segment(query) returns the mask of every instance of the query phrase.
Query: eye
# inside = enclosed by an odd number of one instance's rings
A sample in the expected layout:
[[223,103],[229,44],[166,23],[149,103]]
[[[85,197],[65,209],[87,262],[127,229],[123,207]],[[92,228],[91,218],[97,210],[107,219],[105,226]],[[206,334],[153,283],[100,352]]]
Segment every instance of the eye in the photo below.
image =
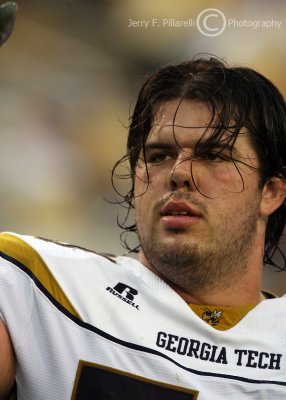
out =
[[208,161],[219,163],[220,162],[227,161],[227,157],[221,154],[222,153],[214,152],[205,152],[207,153],[202,153],[197,155],[195,158],[203,160]]
[[174,157],[172,154],[164,152],[158,152],[146,156],[146,161],[149,163],[154,164],[158,164],[163,162],[166,161],[172,160]]

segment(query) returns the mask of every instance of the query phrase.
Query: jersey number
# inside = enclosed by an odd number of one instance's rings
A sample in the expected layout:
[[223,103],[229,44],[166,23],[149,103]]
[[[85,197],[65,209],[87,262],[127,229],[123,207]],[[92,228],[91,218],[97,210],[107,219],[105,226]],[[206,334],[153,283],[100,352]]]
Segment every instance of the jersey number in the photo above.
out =
[[72,400],[135,400],[154,400],[196,400],[198,397],[198,392],[196,391],[155,381],[142,377],[90,362],[80,361],[78,367],[77,374],[72,396]]

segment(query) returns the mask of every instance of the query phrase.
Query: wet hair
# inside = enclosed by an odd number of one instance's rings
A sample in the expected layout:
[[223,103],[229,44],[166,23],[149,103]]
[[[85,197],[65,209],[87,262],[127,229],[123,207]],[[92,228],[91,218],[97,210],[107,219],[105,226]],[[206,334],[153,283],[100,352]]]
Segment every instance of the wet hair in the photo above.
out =
[[[131,178],[131,184],[127,193],[122,195],[122,200],[118,202],[127,206],[127,216],[122,222],[118,221],[119,226],[124,229],[121,239],[126,248],[134,252],[138,251],[139,246],[132,248],[128,246],[126,233],[131,232],[137,233],[136,223],[130,220],[130,213],[134,208],[134,185],[135,171],[139,156],[142,150],[144,155],[145,144],[153,123],[155,115],[159,105],[170,100],[179,99],[179,108],[181,100],[189,100],[202,102],[210,107],[212,115],[209,125],[212,129],[212,134],[202,143],[198,142],[196,147],[202,145],[210,149],[215,147],[218,142],[224,142],[226,146],[232,148],[242,127],[245,127],[249,133],[250,140],[257,154],[261,189],[269,177],[286,178],[286,107],[283,97],[276,87],[261,74],[251,69],[243,67],[230,67],[220,59],[211,57],[195,59],[175,65],[170,65],[159,69],[147,79],[140,90],[133,114],[130,119],[129,134],[127,144],[127,152],[121,159],[117,161],[112,171],[112,181],[115,188],[115,178]],[[284,199],[283,203],[267,220],[264,259],[265,264],[273,265],[279,270],[286,270],[286,258],[279,246],[279,242],[282,235],[286,220],[286,203]],[[117,173],[118,168],[127,162],[128,166],[127,173]],[[280,253],[279,264],[274,256],[276,252]],[[225,140],[225,131],[229,132]]]

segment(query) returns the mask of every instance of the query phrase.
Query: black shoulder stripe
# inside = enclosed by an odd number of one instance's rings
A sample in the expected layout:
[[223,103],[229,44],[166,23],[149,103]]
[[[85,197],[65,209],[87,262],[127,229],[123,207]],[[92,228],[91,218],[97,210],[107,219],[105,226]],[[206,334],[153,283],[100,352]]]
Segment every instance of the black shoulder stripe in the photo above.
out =
[[276,294],[270,291],[266,290],[262,290],[262,293],[266,299],[273,299],[279,297]]

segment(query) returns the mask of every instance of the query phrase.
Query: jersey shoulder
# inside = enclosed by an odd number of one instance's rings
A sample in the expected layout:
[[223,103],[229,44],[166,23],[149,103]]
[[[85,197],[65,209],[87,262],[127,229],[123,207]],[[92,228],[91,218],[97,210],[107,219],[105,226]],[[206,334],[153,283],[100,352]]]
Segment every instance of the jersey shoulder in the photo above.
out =
[[102,258],[114,263],[116,262],[116,256],[111,254],[103,253],[99,253],[83,247],[63,242],[52,240],[45,238],[19,234],[10,232],[2,232],[0,235],[0,252],[3,257],[7,259],[11,259],[15,262],[21,263],[25,265],[33,265],[47,254],[51,254],[68,257],[87,257],[91,255]]
[[[75,287],[83,269],[88,265],[96,265],[101,269],[109,264],[113,265],[115,262],[115,257],[110,255],[102,255],[87,249],[65,243],[56,242],[51,240],[13,233],[8,232],[0,233],[0,255],[1,259],[0,268],[10,271],[13,275],[16,274],[14,280],[22,279],[32,281],[46,297],[59,304],[66,310],[75,317],[80,318],[80,317],[68,293],[68,286],[72,285]],[[91,266],[88,271],[91,271]]]

